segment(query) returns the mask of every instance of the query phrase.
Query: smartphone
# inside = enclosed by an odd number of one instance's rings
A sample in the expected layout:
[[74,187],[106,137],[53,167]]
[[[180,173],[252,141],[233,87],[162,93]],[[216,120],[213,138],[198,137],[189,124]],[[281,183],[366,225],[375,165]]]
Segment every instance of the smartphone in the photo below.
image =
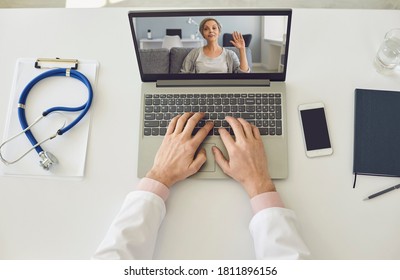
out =
[[314,157],[330,155],[333,153],[327,123],[325,112],[325,105],[321,102],[317,102],[319,103],[302,104],[298,107],[301,123],[306,153],[307,157]]

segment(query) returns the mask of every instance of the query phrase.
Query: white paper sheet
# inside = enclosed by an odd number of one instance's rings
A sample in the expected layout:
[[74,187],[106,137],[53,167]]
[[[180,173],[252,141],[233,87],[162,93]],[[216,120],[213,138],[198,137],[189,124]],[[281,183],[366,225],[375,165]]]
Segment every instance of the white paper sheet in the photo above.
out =
[[[44,170],[39,164],[40,158],[35,149],[17,163],[10,165],[5,165],[1,162],[2,171],[4,175],[26,176],[36,176],[52,178],[84,177],[86,154],[89,136],[90,118],[90,112],[93,108],[93,104],[86,116],[75,126],[64,134],[53,139],[43,144],[42,148],[56,156],[59,162],[48,171]],[[85,85],[79,80],[68,77],[49,77],[37,83],[29,93],[26,104],[26,117],[29,125],[47,109],[55,106],[76,107],[84,104],[88,97],[88,91]],[[38,69],[34,67],[35,59],[22,58],[17,61],[15,70],[3,140],[8,139],[22,130],[18,117],[18,101],[21,93],[26,85],[35,77],[50,69]],[[56,133],[66,118],[67,124],[72,122],[81,112],[63,113],[63,115],[57,114],[50,114],[31,129],[34,136],[38,142]],[[4,158],[9,161],[16,159],[32,146],[26,136],[23,134],[4,146],[1,151]],[[78,70],[88,78],[93,88],[93,101],[97,98],[95,89],[98,65],[96,61],[79,60]]]

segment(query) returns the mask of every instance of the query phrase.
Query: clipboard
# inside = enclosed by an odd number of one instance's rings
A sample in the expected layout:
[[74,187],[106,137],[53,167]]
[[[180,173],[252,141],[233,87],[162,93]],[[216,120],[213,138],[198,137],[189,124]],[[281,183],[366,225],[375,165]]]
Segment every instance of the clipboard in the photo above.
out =
[[[26,177],[57,178],[83,178],[85,169],[86,155],[90,129],[90,117],[94,104],[90,110],[75,127],[63,135],[43,144],[42,147],[56,156],[59,162],[48,171],[40,167],[38,154],[33,150],[19,161],[11,165],[0,164],[3,175]],[[94,92],[93,103],[96,100],[96,88],[99,64],[97,61],[87,60],[73,60],[21,58],[16,61],[16,64],[4,132],[3,141],[22,131],[18,117],[18,99],[25,86],[34,78],[52,68],[75,68],[87,77],[91,84]],[[79,81],[66,77],[50,77],[39,82],[31,89],[26,105],[26,117],[29,125],[48,108],[56,106],[63,106],[74,107],[79,106],[87,101],[87,88]],[[56,132],[62,122],[70,123],[78,116],[79,112],[66,113],[61,114],[50,114],[31,129],[38,142]],[[14,158],[18,157],[32,146],[26,136],[23,134],[1,148],[5,158]]]

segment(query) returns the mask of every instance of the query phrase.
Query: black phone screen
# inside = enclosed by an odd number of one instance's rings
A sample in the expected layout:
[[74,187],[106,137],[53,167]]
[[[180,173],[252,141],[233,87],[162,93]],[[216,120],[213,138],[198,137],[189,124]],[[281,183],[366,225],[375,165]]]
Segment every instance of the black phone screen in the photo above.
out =
[[331,148],[331,145],[327,125],[324,108],[316,108],[314,109],[309,109],[300,111],[306,145],[307,150],[309,151],[322,149]]

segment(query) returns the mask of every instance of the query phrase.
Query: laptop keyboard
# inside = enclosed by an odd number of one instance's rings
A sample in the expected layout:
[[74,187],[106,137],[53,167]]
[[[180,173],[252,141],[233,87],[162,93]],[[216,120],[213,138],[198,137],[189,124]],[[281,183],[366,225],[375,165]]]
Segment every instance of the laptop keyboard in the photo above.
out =
[[233,136],[233,132],[225,118],[227,116],[232,116],[236,118],[242,118],[258,127],[261,135],[272,135],[270,136],[282,135],[282,104],[281,93],[250,93],[246,94],[145,94],[145,103],[144,136],[162,136],[166,134],[167,127],[171,119],[177,115],[186,112],[205,112],[205,116],[197,125],[193,133],[195,133],[209,121],[214,121],[214,128],[210,131],[209,135],[219,135],[218,128],[222,127],[227,129]]

